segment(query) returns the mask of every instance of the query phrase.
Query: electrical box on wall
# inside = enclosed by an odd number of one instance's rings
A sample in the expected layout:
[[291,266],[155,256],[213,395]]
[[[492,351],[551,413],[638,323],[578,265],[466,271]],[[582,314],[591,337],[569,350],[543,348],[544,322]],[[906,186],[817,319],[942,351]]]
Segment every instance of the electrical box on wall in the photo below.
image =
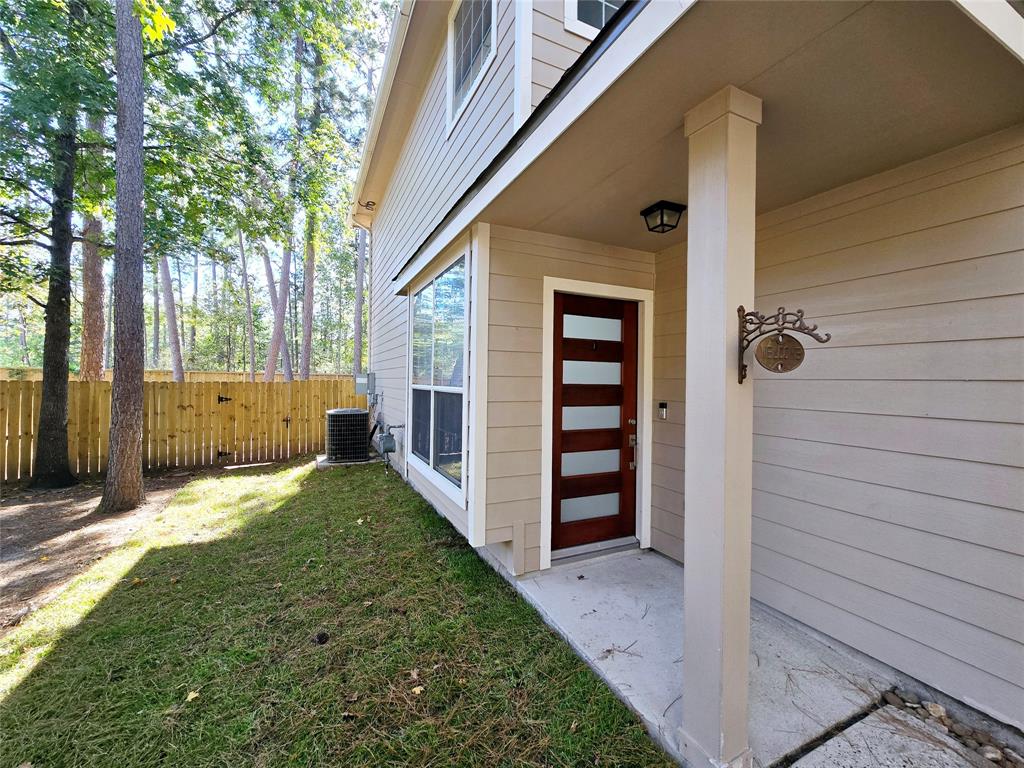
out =
[[375,375],[372,371],[367,373],[355,375],[355,393],[358,395],[371,395],[376,393],[375,384]]

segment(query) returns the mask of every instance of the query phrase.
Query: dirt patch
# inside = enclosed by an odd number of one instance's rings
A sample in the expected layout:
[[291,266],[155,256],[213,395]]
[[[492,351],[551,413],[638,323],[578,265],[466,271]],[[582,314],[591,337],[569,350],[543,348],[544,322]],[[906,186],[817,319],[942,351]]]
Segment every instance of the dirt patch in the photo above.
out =
[[75,577],[104,555],[122,544],[163,509],[175,492],[193,477],[189,473],[146,477],[146,502],[137,509],[117,515],[101,515],[94,512],[102,494],[102,483],[84,483],[67,489],[34,491],[26,489],[5,490],[0,505],[0,636],[4,635],[32,612],[52,599]]

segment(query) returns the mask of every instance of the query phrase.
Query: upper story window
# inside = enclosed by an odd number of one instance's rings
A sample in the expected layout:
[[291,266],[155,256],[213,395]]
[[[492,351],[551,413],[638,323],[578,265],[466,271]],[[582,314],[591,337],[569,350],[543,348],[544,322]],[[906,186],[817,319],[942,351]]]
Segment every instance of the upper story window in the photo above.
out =
[[450,16],[448,36],[448,78],[449,128],[453,125],[475,90],[494,56],[496,44],[495,17],[497,0],[462,0],[454,5]]
[[623,4],[625,0],[565,0],[565,29],[592,40]]

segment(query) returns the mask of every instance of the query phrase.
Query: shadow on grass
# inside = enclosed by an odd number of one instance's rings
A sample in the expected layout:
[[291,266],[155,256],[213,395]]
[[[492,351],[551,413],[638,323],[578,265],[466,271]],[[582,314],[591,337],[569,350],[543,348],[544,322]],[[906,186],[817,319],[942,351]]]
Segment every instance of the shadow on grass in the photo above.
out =
[[[634,717],[498,575],[404,483],[375,466],[317,472],[294,466],[253,469],[230,479],[202,480],[184,488],[156,522],[158,546],[147,550],[80,621],[55,640],[47,655],[0,705],[0,764],[54,766],[435,765],[667,765]],[[57,600],[44,611],[73,610]],[[34,641],[28,633],[19,639],[23,649]]]

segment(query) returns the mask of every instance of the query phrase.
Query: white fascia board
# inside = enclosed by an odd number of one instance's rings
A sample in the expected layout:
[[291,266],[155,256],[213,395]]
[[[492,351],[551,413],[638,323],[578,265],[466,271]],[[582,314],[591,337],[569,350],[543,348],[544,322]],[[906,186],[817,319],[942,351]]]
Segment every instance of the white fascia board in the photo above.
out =
[[954,0],[955,4],[1020,61],[1024,64],[1024,18],[1016,12],[1007,0]]
[[350,225],[354,224],[369,229],[368,222],[364,218],[367,214],[360,210],[359,203],[383,118],[385,113],[407,33],[415,0],[403,0],[396,9],[390,37],[387,48],[379,85],[361,153],[359,171],[354,189],[352,206],[349,211],[348,220]]
[[698,0],[674,0],[650,2],[594,64],[575,86],[568,91],[552,111],[496,173],[437,235],[416,259],[404,267],[394,281],[393,290],[396,295],[402,294],[418,273],[477,219],[484,209],[585,112],[618,78],[695,4]]

